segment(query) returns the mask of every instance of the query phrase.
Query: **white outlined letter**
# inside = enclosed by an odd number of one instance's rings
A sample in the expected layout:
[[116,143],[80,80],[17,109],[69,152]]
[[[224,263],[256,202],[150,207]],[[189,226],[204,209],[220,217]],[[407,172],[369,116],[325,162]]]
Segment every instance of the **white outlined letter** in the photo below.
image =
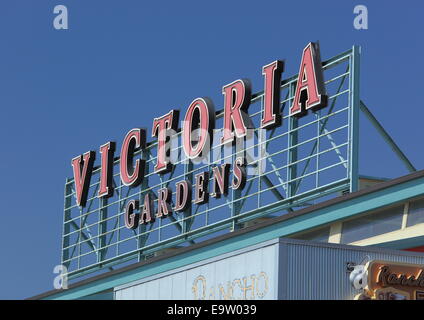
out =
[[354,18],[353,24],[355,29],[360,30],[362,29],[367,30],[368,28],[368,10],[366,6],[364,5],[358,5],[354,7],[353,13],[358,15]]
[[67,30],[68,28],[68,11],[66,6],[62,5],[57,5],[56,7],[55,5],[53,12],[55,14],[59,14],[54,18],[53,23],[53,25],[56,30],[64,29]]

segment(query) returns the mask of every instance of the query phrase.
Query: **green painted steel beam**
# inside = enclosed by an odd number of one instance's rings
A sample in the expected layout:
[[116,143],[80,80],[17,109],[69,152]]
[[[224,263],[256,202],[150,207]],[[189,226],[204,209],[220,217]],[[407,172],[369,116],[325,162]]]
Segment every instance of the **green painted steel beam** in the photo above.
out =
[[359,87],[360,73],[360,46],[353,46],[350,64],[350,86],[349,84],[350,91],[350,95],[349,99],[351,112],[349,122],[349,127],[350,131],[349,136],[350,145],[349,150],[349,174],[351,186],[350,192],[356,192],[359,188],[359,120],[360,98]]
[[415,166],[412,163],[399,147],[388,133],[371,112],[367,107],[361,99],[360,104],[360,108],[362,112],[375,128],[389,146],[402,162],[405,166],[409,172],[415,172],[416,170]]
[[380,243],[373,245],[374,246],[383,248],[387,248],[400,250],[417,247],[422,245],[424,241],[424,236],[419,236],[421,237],[417,237],[399,240],[392,241],[388,242]]

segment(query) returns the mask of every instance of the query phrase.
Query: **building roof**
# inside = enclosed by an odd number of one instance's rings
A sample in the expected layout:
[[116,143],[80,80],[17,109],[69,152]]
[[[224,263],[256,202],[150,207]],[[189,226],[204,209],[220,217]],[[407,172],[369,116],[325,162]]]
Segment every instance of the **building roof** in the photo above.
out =
[[[114,276],[118,276],[145,266],[169,259],[175,257],[231,239],[235,238],[257,231],[263,230],[271,226],[275,226],[283,222],[294,220],[295,218],[307,216],[325,209],[351,201],[356,201],[361,198],[380,193],[384,193],[387,189],[391,189],[391,193],[395,193],[399,191],[393,187],[399,187],[407,189],[407,184],[421,179],[418,184],[424,185],[424,169],[398,178],[379,183],[371,187],[352,193],[347,194],[304,208],[276,217],[274,217],[260,223],[222,235],[185,247],[178,248],[171,252],[140,262],[136,263],[111,271],[100,274],[69,285],[68,289],[51,290],[29,298],[32,300],[51,298],[70,290],[77,289]],[[398,198],[390,197],[392,203],[398,202],[424,194],[424,188],[418,188],[414,187],[413,191],[400,194]],[[364,206],[362,212],[368,211],[368,207]],[[340,219],[340,216],[333,216],[334,220]],[[358,212],[352,212],[352,214],[358,214]]]

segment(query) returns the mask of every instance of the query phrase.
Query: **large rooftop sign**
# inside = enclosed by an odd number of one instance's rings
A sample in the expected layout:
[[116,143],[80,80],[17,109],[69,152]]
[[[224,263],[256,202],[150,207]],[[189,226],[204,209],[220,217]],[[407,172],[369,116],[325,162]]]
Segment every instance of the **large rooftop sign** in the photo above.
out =
[[[253,94],[249,80],[239,79],[222,87],[223,110],[216,111],[212,100],[206,97],[195,98],[182,114],[176,109],[154,119],[150,130],[136,128],[129,130],[118,147],[112,140],[100,146],[98,151],[88,151],[72,159],[73,178],[66,181],[62,262],[68,269],[71,278],[130,260],[143,260],[161,249],[187,245],[223,232],[231,231],[246,225],[252,219],[286,212],[310,204],[317,199],[337,192],[357,189],[357,128],[359,104],[358,85],[359,53],[356,47],[325,62],[321,61],[318,43],[310,43],[303,49],[298,75],[284,79],[284,62],[278,60],[263,66],[264,91]],[[146,141],[149,134],[151,142]]]

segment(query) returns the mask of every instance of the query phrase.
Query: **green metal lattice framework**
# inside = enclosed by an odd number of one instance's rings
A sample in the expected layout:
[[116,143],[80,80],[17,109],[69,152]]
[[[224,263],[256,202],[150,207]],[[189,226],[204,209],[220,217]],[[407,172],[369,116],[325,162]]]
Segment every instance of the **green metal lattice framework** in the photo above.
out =
[[[156,219],[154,224],[140,226],[135,231],[125,228],[123,217],[124,208],[128,200],[137,199],[142,203],[146,192],[154,193],[159,189],[184,179],[192,181],[196,173],[210,170],[213,166],[227,161],[232,162],[236,156],[235,147],[229,152],[218,153],[226,148],[218,143],[214,143],[208,164],[196,164],[185,160],[178,134],[173,140],[173,152],[180,158],[170,173],[161,176],[153,172],[153,167],[156,162],[156,142],[150,142],[145,150],[137,153],[146,160],[146,171],[142,185],[137,188],[128,188],[122,184],[119,175],[119,159],[114,160],[114,196],[107,199],[97,198],[100,168],[94,168],[86,208],[76,206],[73,179],[67,179],[65,186],[65,202],[62,245],[62,264],[68,268],[68,279],[74,278],[130,261],[140,261],[167,248],[187,245],[222,232],[230,232],[257,218],[281,214],[312,203],[336,193],[357,191],[358,185],[358,166],[359,112],[368,110],[359,98],[359,69],[360,51],[356,45],[352,49],[323,62],[324,78],[329,102],[327,107],[300,118],[288,117],[288,111],[293,99],[297,76],[281,81],[281,107],[284,124],[271,130],[255,129],[252,138],[246,142],[245,152],[256,150],[258,154],[248,160],[249,173],[245,189],[241,191],[230,190],[228,196],[210,200],[208,204],[191,206],[187,211],[162,219]],[[253,124],[258,128],[262,113],[263,91],[252,96],[249,112]],[[223,110],[217,112],[217,128],[222,127]]]

